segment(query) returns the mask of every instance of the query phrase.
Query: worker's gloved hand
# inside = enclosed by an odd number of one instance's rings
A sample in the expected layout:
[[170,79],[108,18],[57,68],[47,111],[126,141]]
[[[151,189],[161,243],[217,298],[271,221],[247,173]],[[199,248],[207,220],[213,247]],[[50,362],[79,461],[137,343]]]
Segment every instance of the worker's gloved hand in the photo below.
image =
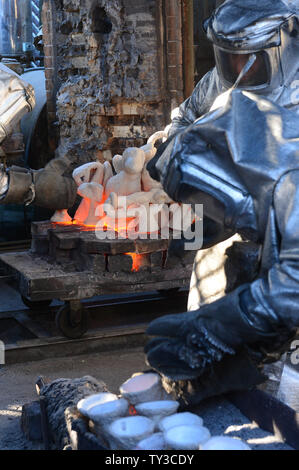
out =
[[213,363],[221,360],[224,354],[234,354],[234,350],[228,345],[214,335],[209,333],[204,327],[200,329],[198,319],[199,311],[195,311],[179,314],[167,315],[152,321],[147,330],[148,335],[157,337],[149,341],[145,348],[148,364],[155,369],[164,375],[175,380],[182,380],[191,379],[200,376]]
[[[242,347],[252,344],[255,355],[255,344],[272,344],[279,333],[273,330],[271,323],[253,312],[249,314],[251,306],[251,298],[247,294],[248,290],[245,285],[240,288],[213,303],[206,305],[195,311],[181,314],[163,316],[151,322],[147,330],[147,335],[157,337],[150,340],[145,349],[148,364],[162,374],[174,380],[184,380],[199,377],[209,369],[229,355],[234,355]],[[263,353],[257,347],[256,352],[256,362],[263,361]]]
[[75,182],[71,176],[67,176],[70,170],[71,165],[67,158],[58,158],[50,161],[46,167],[37,171],[17,166],[12,166],[7,169],[8,183],[8,187],[1,200],[1,204],[32,204],[52,210],[58,210],[67,209],[73,206],[75,202],[77,194],[77,187]]
[[0,166],[0,196],[4,195],[7,191],[8,187],[8,176],[6,170],[2,164]]

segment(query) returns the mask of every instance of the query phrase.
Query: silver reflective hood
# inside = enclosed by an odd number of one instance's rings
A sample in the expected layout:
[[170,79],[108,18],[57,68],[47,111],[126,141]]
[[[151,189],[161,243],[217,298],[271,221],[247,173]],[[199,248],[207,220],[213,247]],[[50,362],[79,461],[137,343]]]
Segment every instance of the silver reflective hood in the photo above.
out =
[[205,21],[204,26],[208,37],[214,44],[227,49],[234,50],[238,50],[254,51],[280,45],[280,29],[283,23],[288,21],[295,14],[285,3],[280,0],[273,0],[270,2],[267,0],[227,0],[216,10],[212,16]]
[[[266,0],[228,0],[215,11],[215,12],[205,23],[205,28],[209,39],[213,42],[218,73],[224,88],[231,88],[234,84],[230,77],[236,76],[235,71],[229,69],[231,63],[238,63],[245,59],[241,57],[253,53],[263,57],[264,66],[258,71],[259,75],[256,81],[257,85],[247,85],[245,80],[241,88],[268,96],[271,94],[274,99],[280,96],[286,87],[290,86],[295,77],[298,70],[299,46],[299,18],[297,13],[280,0],[274,0],[270,2]],[[264,83],[258,80],[261,75],[261,70],[264,70]],[[255,83],[254,76],[250,82]]]
[[16,125],[26,113],[32,111],[35,105],[35,96],[33,87],[24,81],[15,73],[1,63],[0,64],[0,145],[6,137],[12,133]]

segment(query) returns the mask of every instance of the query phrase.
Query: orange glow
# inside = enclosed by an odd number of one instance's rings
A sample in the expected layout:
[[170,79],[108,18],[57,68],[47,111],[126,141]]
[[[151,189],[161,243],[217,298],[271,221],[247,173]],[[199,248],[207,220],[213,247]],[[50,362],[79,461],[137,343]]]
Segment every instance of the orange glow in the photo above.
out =
[[55,225],[56,225],[68,226],[73,225],[77,223],[75,221],[72,221],[68,222],[51,222]]
[[106,217],[104,225],[104,227],[108,230],[123,234],[127,234],[128,229],[130,222],[134,220],[134,218],[129,218],[123,219],[125,218],[113,220],[109,219],[109,217]]
[[129,415],[132,416],[137,415],[137,412],[134,406],[132,405],[130,405],[129,408]]
[[143,256],[142,254],[130,253],[125,253],[125,255],[127,255],[131,257],[133,262],[131,271],[134,272],[138,272],[140,268],[143,264]]
[[[81,222],[77,220],[74,220],[70,222],[55,222],[54,225],[61,226],[71,226],[73,225],[79,227],[81,231],[86,232],[90,231],[101,230],[105,231],[110,230],[115,232],[119,234],[119,236],[127,235],[127,227],[129,223],[132,219],[125,219],[127,220],[122,222],[127,222],[127,226],[122,227],[118,226],[117,227],[113,227],[109,225],[109,220],[105,220],[103,224],[98,227],[95,225],[86,225]],[[124,253],[132,258],[132,265],[131,272],[138,272],[144,264],[144,255],[135,253]],[[136,411],[134,407],[132,407],[132,414],[136,414]]]
[[[67,226],[65,227],[75,226],[80,227],[80,231],[109,231],[113,232],[118,233],[120,237],[125,238],[129,238],[130,228],[130,222],[134,221],[134,218],[127,218],[126,220],[122,220],[122,224],[120,226],[120,220],[118,220],[116,225],[109,223],[109,218],[105,217],[105,222],[103,222],[98,225],[87,225],[80,221],[74,219],[73,221],[67,222],[52,222],[53,225],[62,226],[60,227]],[[137,232],[141,235],[150,234],[150,232]]]
[[88,225],[82,224],[82,226],[81,230],[84,231],[94,231],[96,230],[96,226],[94,225]]

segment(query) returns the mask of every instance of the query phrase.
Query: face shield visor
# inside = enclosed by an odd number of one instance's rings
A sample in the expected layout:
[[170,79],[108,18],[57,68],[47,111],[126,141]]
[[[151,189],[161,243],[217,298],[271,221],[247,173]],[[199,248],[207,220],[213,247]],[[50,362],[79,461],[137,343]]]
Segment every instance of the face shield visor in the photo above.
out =
[[[238,87],[248,90],[263,90],[270,87],[275,79],[275,85],[279,84],[281,77],[279,63],[279,52],[277,48],[272,48],[271,50],[265,51],[258,51],[254,52],[255,60],[254,62],[238,83]],[[248,63],[253,54],[253,52],[239,51],[237,52],[224,49],[214,45],[214,51],[217,70],[223,84],[228,88],[230,88],[235,85],[241,73]]]

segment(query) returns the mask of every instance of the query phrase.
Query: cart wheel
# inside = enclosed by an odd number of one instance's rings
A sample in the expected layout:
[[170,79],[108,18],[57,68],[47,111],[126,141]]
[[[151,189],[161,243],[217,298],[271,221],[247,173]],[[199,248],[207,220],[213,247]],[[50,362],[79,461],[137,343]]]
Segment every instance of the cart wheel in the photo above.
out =
[[77,339],[83,336],[86,332],[88,328],[88,316],[86,311],[81,303],[77,301],[64,302],[66,303],[61,307],[60,307],[56,315],[56,324],[57,328],[61,331],[64,336],[71,339]]
[[44,309],[48,307],[49,307],[52,302],[52,300],[45,300],[37,301],[33,301],[25,297],[26,296],[21,296],[23,304],[32,310],[37,310]]

